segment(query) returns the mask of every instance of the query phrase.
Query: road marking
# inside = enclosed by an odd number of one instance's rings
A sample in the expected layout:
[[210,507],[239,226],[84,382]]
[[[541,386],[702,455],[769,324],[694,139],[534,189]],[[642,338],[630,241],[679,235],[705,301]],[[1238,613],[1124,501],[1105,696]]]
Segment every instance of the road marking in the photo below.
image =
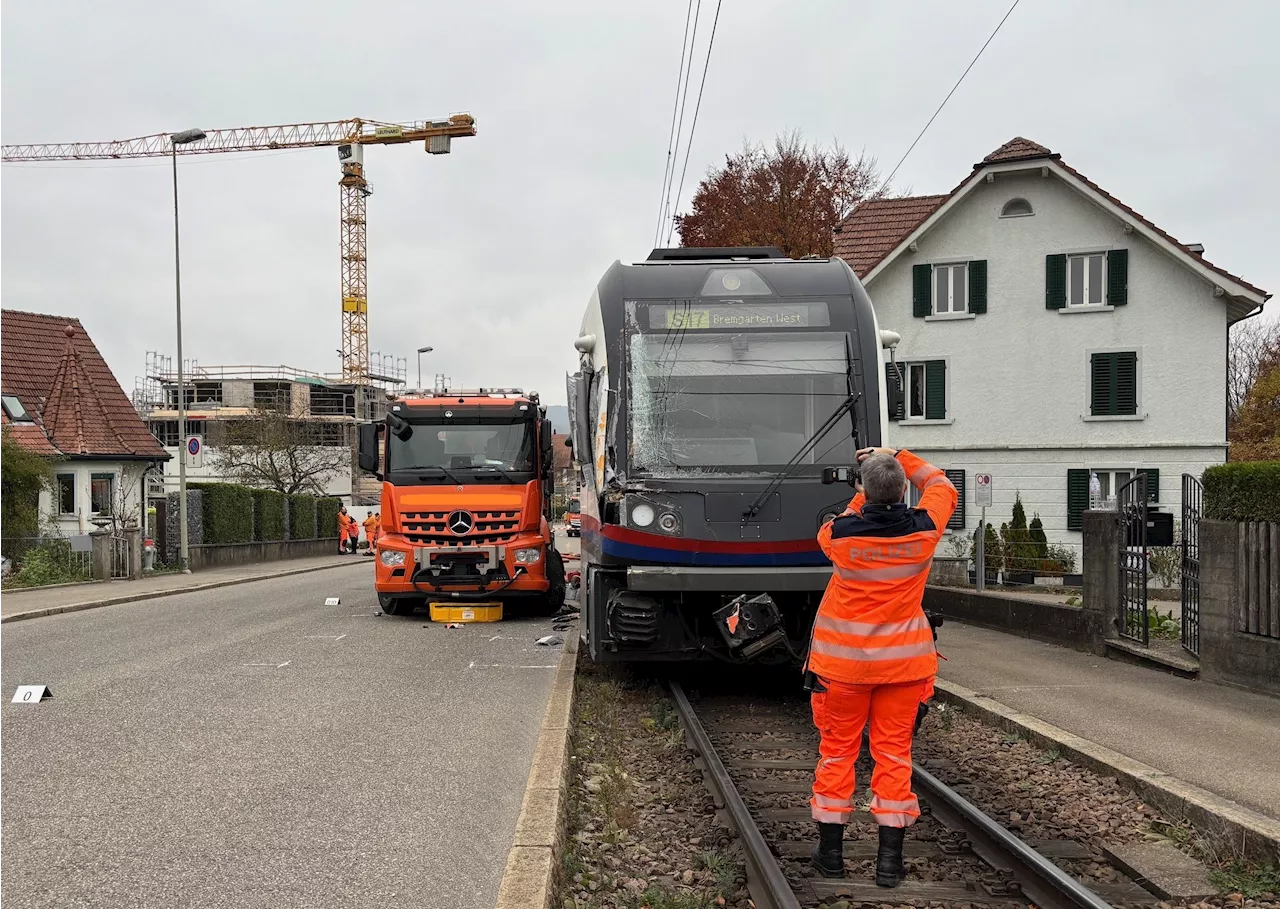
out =
[[338,635],[312,635],[306,636],[306,639],[317,639],[338,641],[346,637],[346,633]]
[[558,664],[515,665],[507,664],[487,664],[479,665],[479,667],[473,660],[467,669],[481,668],[522,669],[558,669]]
[[277,665],[276,668],[283,668],[289,665],[290,665],[291,661],[286,661],[282,663]]

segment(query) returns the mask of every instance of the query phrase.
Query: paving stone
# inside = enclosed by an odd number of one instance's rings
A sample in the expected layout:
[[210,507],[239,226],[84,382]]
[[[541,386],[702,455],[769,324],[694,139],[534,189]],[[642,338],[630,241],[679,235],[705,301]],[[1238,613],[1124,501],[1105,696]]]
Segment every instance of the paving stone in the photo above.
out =
[[1217,889],[1209,882],[1207,866],[1167,843],[1108,845],[1104,850],[1108,857],[1138,883],[1162,898],[1169,900],[1197,900],[1218,893]]

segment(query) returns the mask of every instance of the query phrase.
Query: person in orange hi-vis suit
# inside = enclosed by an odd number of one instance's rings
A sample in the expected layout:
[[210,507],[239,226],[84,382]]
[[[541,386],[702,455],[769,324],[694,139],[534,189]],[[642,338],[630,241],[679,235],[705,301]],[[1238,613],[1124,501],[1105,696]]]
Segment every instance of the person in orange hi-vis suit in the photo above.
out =
[[[896,888],[904,875],[902,852],[905,829],[919,817],[919,804],[911,788],[911,745],[919,709],[932,693],[937,661],[933,632],[921,604],[934,550],[958,504],[958,492],[942,471],[906,450],[871,448],[859,451],[860,483],[847,511],[821,527],[817,537],[834,570],[816,615],[806,668],[812,692],[812,713],[821,738],[810,811],[819,828],[819,842],[812,852],[814,865],[823,876],[843,877],[843,834],[853,809],[855,771],[863,730],[869,719],[870,751],[875,762],[870,809],[879,827],[876,884]],[[904,503],[908,482],[922,491],[918,508]]]
[[380,518],[378,513],[370,512],[363,522],[368,546],[367,555],[374,555],[377,540],[380,533]]
[[355,521],[354,517],[349,514],[344,506],[340,506],[338,517],[338,536],[339,552],[345,554],[347,551],[347,543],[350,532],[350,527]]

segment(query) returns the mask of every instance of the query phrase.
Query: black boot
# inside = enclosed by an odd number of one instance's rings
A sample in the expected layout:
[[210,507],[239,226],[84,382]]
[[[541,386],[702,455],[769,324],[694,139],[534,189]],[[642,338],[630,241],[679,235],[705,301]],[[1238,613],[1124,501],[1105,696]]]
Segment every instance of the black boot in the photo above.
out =
[[811,855],[814,867],[825,877],[834,878],[844,877],[843,848],[844,825],[840,824],[819,822],[818,826],[819,830],[819,842],[814,848]]
[[897,887],[905,875],[903,856],[903,848],[905,828],[897,827],[879,826],[879,840],[876,864],[876,885],[883,887]]

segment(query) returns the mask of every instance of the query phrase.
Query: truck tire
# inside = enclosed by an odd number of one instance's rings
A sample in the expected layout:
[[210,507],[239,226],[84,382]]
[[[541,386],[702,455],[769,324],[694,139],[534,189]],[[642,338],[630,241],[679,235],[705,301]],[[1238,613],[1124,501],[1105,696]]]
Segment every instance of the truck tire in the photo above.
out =
[[414,610],[414,606],[413,601],[380,595],[378,597],[379,605],[383,613],[387,615],[398,615],[403,616],[411,614]]
[[546,616],[555,615],[564,606],[566,585],[563,559],[558,551],[549,547],[546,552],[546,572],[550,584],[548,592],[539,604],[539,611]]

